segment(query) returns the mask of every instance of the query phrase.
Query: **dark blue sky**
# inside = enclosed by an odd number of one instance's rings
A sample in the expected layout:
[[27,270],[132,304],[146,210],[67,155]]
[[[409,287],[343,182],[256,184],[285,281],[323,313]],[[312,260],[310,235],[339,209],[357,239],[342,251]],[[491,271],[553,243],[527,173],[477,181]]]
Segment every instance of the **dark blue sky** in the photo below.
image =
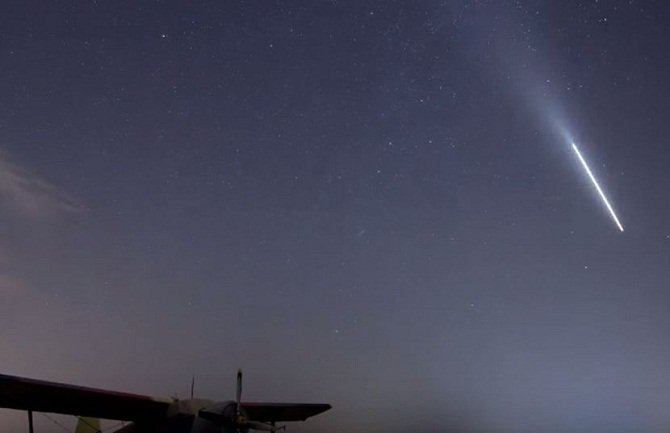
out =
[[[670,7],[661,1],[239,1],[224,2],[96,1],[3,2],[0,11],[0,372],[155,395],[186,395],[193,374],[198,395],[215,399],[233,398],[235,368],[246,369],[246,399],[324,401],[335,409],[293,432],[662,432],[669,428],[670,222],[669,84]],[[578,142],[627,230],[618,232],[564,138],[567,133]],[[11,430],[21,415],[3,410],[0,424]],[[43,432],[60,430],[44,418]]]

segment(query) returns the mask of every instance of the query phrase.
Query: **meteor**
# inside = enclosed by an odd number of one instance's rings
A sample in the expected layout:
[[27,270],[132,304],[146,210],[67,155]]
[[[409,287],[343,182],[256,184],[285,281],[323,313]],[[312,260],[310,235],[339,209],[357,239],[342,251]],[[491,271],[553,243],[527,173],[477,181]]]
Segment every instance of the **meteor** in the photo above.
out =
[[623,227],[616,215],[613,209],[590,169],[587,163],[581,154],[575,143],[573,141],[572,147],[577,156],[588,175],[595,187],[605,205],[611,216],[621,232],[625,231]]

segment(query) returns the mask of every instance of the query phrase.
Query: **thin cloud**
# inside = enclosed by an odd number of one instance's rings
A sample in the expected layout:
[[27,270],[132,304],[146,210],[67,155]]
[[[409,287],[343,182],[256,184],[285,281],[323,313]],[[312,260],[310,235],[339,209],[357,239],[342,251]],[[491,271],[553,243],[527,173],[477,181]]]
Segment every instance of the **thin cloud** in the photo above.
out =
[[[24,229],[36,223],[56,220],[65,215],[77,213],[82,209],[73,198],[41,177],[11,162],[4,153],[0,151],[0,222],[6,232],[0,239],[0,294],[5,300],[10,299],[14,302],[35,294],[30,285],[17,273],[13,264],[16,259],[13,253],[12,241],[4,237],[14,229]],[[0,313],[7,315],[7,311]]]
[[73,213],[78,212],[82,209],[73,198],[42,178],[8,161],[0,154],[0,205],[17,213],[24,217],[39,219],[49,218],[60,213]]

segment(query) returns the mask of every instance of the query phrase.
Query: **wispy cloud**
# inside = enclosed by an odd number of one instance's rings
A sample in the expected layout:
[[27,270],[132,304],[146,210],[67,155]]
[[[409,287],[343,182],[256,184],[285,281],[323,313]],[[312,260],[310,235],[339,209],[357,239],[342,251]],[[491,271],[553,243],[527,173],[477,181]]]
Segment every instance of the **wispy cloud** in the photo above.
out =
[[6,300],[17,301],[35,293],[29,284],[17,270],[16,262],[21,255],[15,255],[16,239],[12,239],[11,233],[16,230],[30,232],[30,228],[33,224],[49,221],[57,220],[66,215],[77,213],[81,210],[81,206],[70,196],[40,176],[12,162],[5,152],[0,151],[0,223],[3,229],[0,239],[0,295]]
[[50,183],[37,175],[12,163],[0,153],[0,206],[18,213],[22,216],[38,219],[44,219],[62,213],[69,213],[78,212],[81,208],[73,198]]

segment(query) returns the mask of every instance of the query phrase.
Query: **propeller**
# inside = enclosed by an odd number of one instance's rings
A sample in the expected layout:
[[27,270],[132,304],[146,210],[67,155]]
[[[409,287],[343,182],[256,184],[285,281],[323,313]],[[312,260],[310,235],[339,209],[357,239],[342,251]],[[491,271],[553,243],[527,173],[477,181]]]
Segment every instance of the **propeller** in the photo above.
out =
[[[228,406],[230,412],[226,413],[225,408],[222,412],[205,409],[199,412],[200,416],[211,421],[224,425],[233,426],[235,433],[245,433],[249,430],[256,430],[272,432],[273,433],[281,430],[285,430],[285,426],[278,426],[273,422],[269,423],[257,421],[252,421],[248,420],[246,415],[243,410],[241,402],[242,384],[242,372],[240,368],[237,372],[236,393],[235,402]],[[234,413],[231,413],[233,408],[231,407],[234,403]]]
[[242,370],[238,369],[237,373],[236,386],[235,414],[235,422],[237,433],[240,433],[240,427],[248,422],[242,415],[241,410],[241,404],[242,382]]
[[242,412],[241,404],[242,384],[242,370],[238,369],[237,373],[236,388],[236,398],[235,402],[236,416],[236,428],[238,433],[240,433],[240,429],[248,429],[273,432],[276,432],[280,430],[285,430],[285,426],[276,427],[275,423],[268,423],[253,421],[249,421]]

